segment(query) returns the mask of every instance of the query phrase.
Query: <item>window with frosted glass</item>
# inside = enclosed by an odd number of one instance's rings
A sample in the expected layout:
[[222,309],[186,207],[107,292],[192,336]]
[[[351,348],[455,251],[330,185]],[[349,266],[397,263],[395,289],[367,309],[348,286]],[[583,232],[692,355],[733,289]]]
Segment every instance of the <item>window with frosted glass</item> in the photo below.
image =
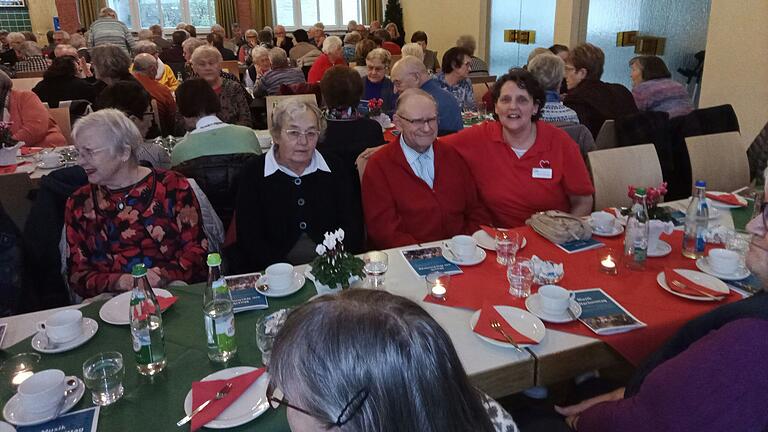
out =
[[215,18],[215,9],[214,0],[189,0],[189,5],[191,22],[194,26],[209,27],[216,23]]
[[161,19],[160,6],[157,0],[139,0],[139,6],[140,22],[142,27],[146,28],[152,25],[159,24],[161,23]]
[[361,0],[272,0],[276,19],[276,24],[280,24],[290,28],[301,27],[307,28],[321,21],[327,28],[337,28],[344,27],[347,22],[351,20],[360,21]]
[[129,0],[109,0],[109,6],[116,11],[118,19],[128,26],[130,29],[132,26],[131,5]]

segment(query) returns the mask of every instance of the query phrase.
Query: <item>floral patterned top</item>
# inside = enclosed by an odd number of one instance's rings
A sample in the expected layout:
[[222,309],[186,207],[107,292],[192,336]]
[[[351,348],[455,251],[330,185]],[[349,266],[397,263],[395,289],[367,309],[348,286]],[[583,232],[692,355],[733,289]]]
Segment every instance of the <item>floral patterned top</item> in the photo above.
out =
[[181,175],[172,171],[154,170],[135,185],[117,190],[109,190],[102,186],[88,184],[75,191],[67,201],[65,212],[66,239],[70,252],[67,258],[70,287],[82,297],[93,297],[103,292],[110,291],[121,275],[130,274],[133,264],[142,263],[148,268],[158,267],[168,280],[180,280],[188,282],[198,282],[205,279],[204,257],[208,250],[208,243],[203,230],[200,206],[188,181]]
[[445,79],[445,75],[442,71],[436,74],[436,78],[442,88],[451,93],[457,100],[462,111],[476,110],[477,108],[474,98],[474,94],[472,84],[468,77],[460,81],[455,85],[448,84]]
[[253,123],[250,108],[250,104],[252,99],[246,90],[239,82],[227,79],[222,79],[222,86],[218,89],[214,89],[219,97],[221,105],[221,109],[217,115],[220,119],[226,123],[239,125],[249,127],[253,127]]

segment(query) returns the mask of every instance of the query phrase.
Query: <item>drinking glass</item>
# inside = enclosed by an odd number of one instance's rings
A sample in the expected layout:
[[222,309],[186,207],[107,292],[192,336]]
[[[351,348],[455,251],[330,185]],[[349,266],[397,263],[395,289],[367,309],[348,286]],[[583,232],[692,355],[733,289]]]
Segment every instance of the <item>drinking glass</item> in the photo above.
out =
[[739,233],[735,231],[729,231],[726,237],[725,245],[727,250],[733,251],[739,254],[740,259],[739,262],[740,269],[743,271],[746,267],[745,261],[747,253],[749,249],[751,240],[751,234],[745,233]]
[[496,250],[496,258],[498,263],[502,265],[507,266],[514,262],[517,251],[518,252],[520,245],[520,234],[512,231],[503,231],[497,230],[495,238]]
[[271,358],[271,351],[276,336],[287,318],[290,309],[281,309],[271,314],[263,316],[257,320],[256,327],[256,339],[257,345],[262,354],[262,363],[267,367]]
[[366,276],[365,287],[376,289],[383,285],[384,281],[384,276],[388,268],[388,256],[385,252],[377,251],[372,251],[363,255],[364,266],[363,270]]
[[531,264],[529,259],[521,258],[513,260],[511,264],[507,268],[507,277],[509,284],[509,293],[515,297],[524,298],[528,297],[531,292],[531,287],[533,280],[533,273]]
[[122,354],[118,352],[102,352],[90,358],[83,363],[83,376],[86,387],[91,390],[93,403],[97,405],[104,406],[109,405],[119,400],[124,395],[124,389],[122,383],[124,376],[124,364]]
[[0,383],[4,384],[8,384],[14,389],[20,385],[25,380],[37,372],[41,358],[40,354],[34,353],[20,353],[11,357],[0,365]]

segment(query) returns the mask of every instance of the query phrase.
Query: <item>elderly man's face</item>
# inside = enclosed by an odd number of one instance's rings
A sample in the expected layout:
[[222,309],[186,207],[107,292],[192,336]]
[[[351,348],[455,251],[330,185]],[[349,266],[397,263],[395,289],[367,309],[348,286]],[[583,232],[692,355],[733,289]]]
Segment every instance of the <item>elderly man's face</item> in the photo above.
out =
[[401,103],[393,120],[396,126],[401,132],[406,144],[411,148],[420,153],[427,151],[437,137],[438,129],[438,119],[436,105],[428,98],[420,95],[410,97],[403,103]]
[[58,33],[54,33],[53,37],[54,43],[54,45],[60,45],[68,42],[68,39],[62,34]]
[[384,78],[386,74],[387,69],[381,60],[377,58],[371,59],[366,59],[367,73],[367,77],[370,82],[375,83],[381,82]]
[[18,52],[20,50],[21,46],[23,43],[23,41],[15,40],[8,41],[11,48]]
[[402,93],[404,90],[412,88],[419,88],[419,78],[417,72],[410,72],[401,67],[392,69],[391,79],[393,83],[395,92],[398,93]]
[[285,26],[279,25],[275,27],[275,37],[279,39],[285,38],[286,34]]
[[768,209],[764,209],[761,215],[757,217],[748,223],[746,229],[752,236],[751,244],[746,256],[746,265],[760,280],[766,286],[768,286],[768,228],[765,226],[768,221]]
[[271,67],[271,62],[268,55],[261,55],[254,60],[254,62],[258,71],[262,74],[266,73]]

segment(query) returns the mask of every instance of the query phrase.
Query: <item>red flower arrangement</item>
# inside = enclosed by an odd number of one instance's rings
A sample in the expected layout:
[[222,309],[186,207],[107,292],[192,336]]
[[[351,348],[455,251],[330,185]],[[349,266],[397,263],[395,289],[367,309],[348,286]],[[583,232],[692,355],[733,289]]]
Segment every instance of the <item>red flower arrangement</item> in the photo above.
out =
[[372,116],[376,116],[380,114],[383,106],[383,99],[379,98],[373,98],[368,101],[368,105],[369,115]]
[[[646,203],[648,207],[655,207],[667,193],[667,182],[663,182],[657,186],[659,187],[650,187],[646,188]],[[630,198],[634,198],[636,190],[636,186],[630,185],[628,188],[628,195]]]

